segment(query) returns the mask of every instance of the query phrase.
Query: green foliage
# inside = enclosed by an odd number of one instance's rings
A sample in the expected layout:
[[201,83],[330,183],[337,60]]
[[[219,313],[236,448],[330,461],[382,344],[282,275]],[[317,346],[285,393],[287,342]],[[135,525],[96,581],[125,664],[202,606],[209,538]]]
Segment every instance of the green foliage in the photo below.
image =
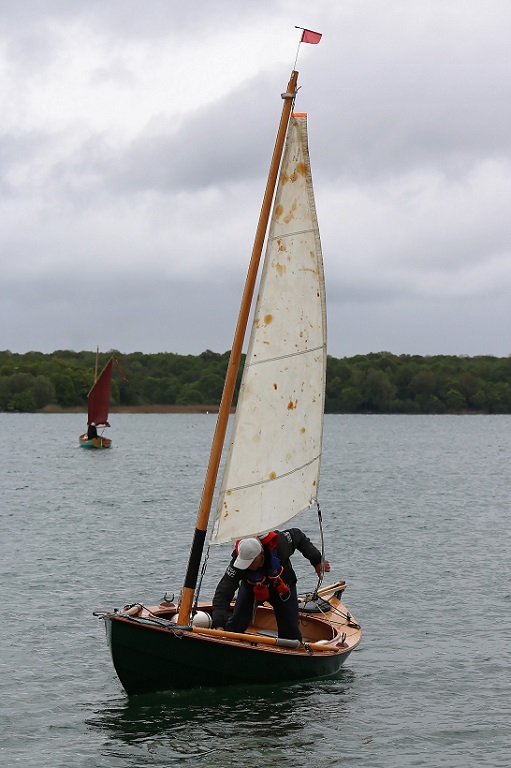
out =
[[[511,358],[440,356],[422,357],[381,352],[339,359],[327,357],[326,413],[429,413],[434,414],[467,412],[480,413],[511,413]],[[136,352],[125,355],[112,351],[99,355],[98,368],[99,372],[112,355],[121,358],[122,374],[114,363],[111,397],[111,405],[190,405],[195,404],[218,405],[221,399],[224,379],[229,359],[229,351],[221,354],[207,350],[197,356],[169,353],[147,354]],[[61,407],[78,407],[86,409],[87,396],[94,379],[96,352],[59,350],[49,354],[30,352],[22,355],[0,350],[0,410],[34,411],[55,404]],[[235,402],[241,379],[241,367],[237,379]]]

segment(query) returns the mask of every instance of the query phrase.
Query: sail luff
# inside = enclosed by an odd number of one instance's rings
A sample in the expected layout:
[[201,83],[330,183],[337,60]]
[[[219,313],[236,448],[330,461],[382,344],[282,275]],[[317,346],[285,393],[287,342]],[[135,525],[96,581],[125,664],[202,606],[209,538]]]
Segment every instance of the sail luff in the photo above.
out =
[[281,95],[284,101],[259,219],[236,328],[214,435],[194,536],[191,547],[181,600],[179,614],[179,624],[186,624],[190,616],[211,509],[213,498],[236,382],[242,352],[242,348],[249,317],[261,256],[268,226],[269,217],[280,165],[290,115],[297,89],[298,71],[292,70],[286,92]]
[[321,458],[326,370],[326,304],[323,265],[308,153],[306,115],[296,115],[291,118],[274,206],[252,330],[213,529],[212,542],[217,543],[262,533],[280,525],[311,506],[317,496]]

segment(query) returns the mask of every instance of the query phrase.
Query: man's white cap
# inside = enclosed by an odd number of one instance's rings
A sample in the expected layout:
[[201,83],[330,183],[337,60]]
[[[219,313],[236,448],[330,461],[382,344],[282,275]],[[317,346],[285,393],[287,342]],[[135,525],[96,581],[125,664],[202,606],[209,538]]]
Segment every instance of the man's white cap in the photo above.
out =
[[239,542],[238,549],[238,556],[234,563],[234,567],[241,570],[247,569],[251,564],[255,558],[259,555],[263,548],[261,542],[256,538],[247,538]]

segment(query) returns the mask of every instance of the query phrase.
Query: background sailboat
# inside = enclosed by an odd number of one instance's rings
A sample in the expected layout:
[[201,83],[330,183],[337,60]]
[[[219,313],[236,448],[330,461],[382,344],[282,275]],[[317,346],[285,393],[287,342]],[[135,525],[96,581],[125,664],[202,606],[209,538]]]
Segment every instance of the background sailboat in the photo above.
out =
[[[99,376],[95,375],[95,380],[93,385],[88,394],[88,425],[95,425],[96,429],[106,428],[110,426],[108,422],[111,388],[113,355],[102,370]],[[101,435],[93,438],[89,438],[87,432],[79,436],[80,446],[87,448],[110,448],[112,440]],[[96,375],[97,373],[97,367],[98,351],[96,357]]]
[[361,640],[360,628],[340,599],[346,585],[342,580],[301,599],[300,622],[304,642],[277,638],[274,611],[267,603],[259,606],[245,634],[210,629],[211,602],[194,603],[198,574],[216,476],[237,368],[243,334],[268,218],[263,212],[273,197],[272,168],[277,176],[285,134],[287,138],[274,203],[259,291],[233,431],[213,527],[212,543],[219,543],[271,530],[315,504],[317,498],[322,442],[326,353],[326,321],[323,264],[314,200],[307,140],[307,122],[305,114],[289,117],[296,92],[297,72],[293,72],[284,97],[283,111],[262,212],[242,303],[185,580],[179,605],[166,601],[149,608],[140,603],[127,604],[122,611],[97,614],[105,620],[114,667],[127,693],[235,683],[255,683],[310,679],[335,674]]

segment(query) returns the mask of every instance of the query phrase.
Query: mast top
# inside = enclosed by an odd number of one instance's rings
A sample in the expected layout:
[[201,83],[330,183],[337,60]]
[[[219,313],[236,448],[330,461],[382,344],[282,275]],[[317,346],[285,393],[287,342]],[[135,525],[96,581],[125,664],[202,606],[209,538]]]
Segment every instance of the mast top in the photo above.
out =
[[298,89],[292,90],[296,86],[298,75],[298,71],[293,70],[291,74],[289,83],[288,84],[288,90],[281,94],[282,99],[295,99]]

